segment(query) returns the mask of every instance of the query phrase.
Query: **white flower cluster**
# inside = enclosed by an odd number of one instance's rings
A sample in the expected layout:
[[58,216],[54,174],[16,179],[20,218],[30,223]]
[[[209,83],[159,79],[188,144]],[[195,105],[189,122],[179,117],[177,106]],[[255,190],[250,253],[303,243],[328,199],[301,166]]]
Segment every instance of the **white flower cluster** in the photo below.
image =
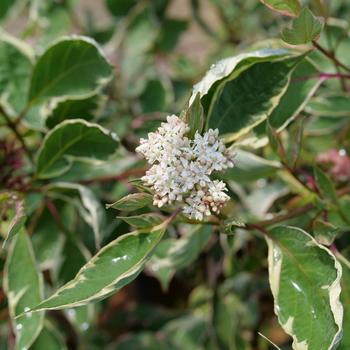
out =
[[197,131],[193,141],[185,137],[189,130],[188,125],[176,116],[167,116],[167,122],[161,124],[157,131],[148,134],[148,139],[141,139],[136,151],[144,156],[152,166],[142,178],[145,185],[149,186],[155,191],[154,198],[154,205],[161,207],[166,204],[170,204],[176,201],[183,204],[183,211],[188,217],[203,221],[204,216],[208,216],[214,213],[219,213],[224,203],[229,200],[229,196],[224,192],[228,189],[223,181],[211,180],[209,176],[215,171],[220,171],[233,167],[233,156],[219,139],[217,130],[210,129],[202,136]]

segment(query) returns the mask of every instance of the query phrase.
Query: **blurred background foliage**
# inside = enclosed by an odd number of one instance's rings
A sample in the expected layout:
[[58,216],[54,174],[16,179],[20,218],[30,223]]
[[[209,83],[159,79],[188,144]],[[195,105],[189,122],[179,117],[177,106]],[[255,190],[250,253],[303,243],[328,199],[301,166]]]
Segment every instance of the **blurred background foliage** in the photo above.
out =
[[[290,20],[271,11],[256,0],[29,0],[0,0],[0,19],[2,29],[34,47],[37,55],[61,35],[78,34],[92,37],[101,45],[114,70],[114,78],[101,93],[82,100],[66,101],[53,107],[48,118],[38,118],[42,111],[35,110],[25,115],[23,130],[32,147],[37,147],[46,131],[71,115],[80,115],[91,121],[95,121],[118,134],[122,145],[114,159],[108,162],[90,162],[75,160],[71,169],[57,180],[76,182],[87,186],[93,196],[103,245],[130,230],[129,225],[103,206],[132,191],[137,184],[126,180],[140,177],[145,170],[144,163],[135,156],[134,151],[139,139],[158,126],[168,113],[180,113],[188,100],[192,87],[218,59],[259,47],[280,47],[280,30]],[[156,256],[136,280],[111,297],[101,302],[70,310],[49,312],[44,335],[31,348],[36,349],[121,349],[197,349],[267,350],[275,348],[258,333],[262,333],[282,349],[290,349],[290,340],[280,327],[273,312],[273,302],[268,282],[266,257],[267,249],[264,240],[253,233],[235,229],[235,235],[210,235],[211,227],[180,225],[167,233],[167,237],[157,249]],[[28,231],[32,236],[34,251],[46,282],[47,293],[70,280],[93,253],[95,249],[88,211],[84,206],[82,191],[57,188],[42,205],[42,194],[34,191],[27,195],[25,203],[29,217]],[[267,220],[270,213],[296,207],[291,195],[303,191],[299,184],[280,171],[281,166],[270,147],[256,149],[243,147],[237,154],[237,167],[224,176],[236,201],[228,210],[243,220]],[[328,81],[303,110],[303,138],[301,170],[306,184],[311,162],[322,153],[321,161],[338,186],[350,180],[350,161],[341,158],[349,151],[349,99],[339,96],[340,86],[338,81]],[[350,2],[338,0],[309,0],[314,13],[329,17],[329,27],[319,40],[326,45],[334,45],[343,62],[350,65],[350,40],[348,34],[350,14]],[[0,156],[0,179],[2,188],[25,192],[27,182],[22,151],[7,139],[8,132],[1,127]],[[6,349],[14,340],[9,324],[6,298],[2,289],[0,295],[0,349]],[[293,123],[283,135],[283,142],[292,158],[300,124]],[[288,223],[307,228],[314,213],[309,211]],[[20,91],[26,83],[25,74],[16,86],[5,86],[16,91],[16,106],[23,107]],[[4,236],[12,208],[1,207],[1,231]],[[312,53],[312,58],[327,70],[329,64],[319,53]],[[331,211],[332,221],[349,223],[349,213],[345,218]],[[342,235],[339,240],[340,246],[349,246],[349,236]],[[58,210],[65,228],[51,216]],[[31,62],[13,62],[20,70]],[[349,209],[349,197],[344,197],[341,206]],[[0,41],[0,62],[4,62],[1,47],[5,43]],[[0,264],[4,265],[5,253],[2,249]],[[165,258],[166,268],[159,268]],[[0,71],[7,73],[2,64]]]

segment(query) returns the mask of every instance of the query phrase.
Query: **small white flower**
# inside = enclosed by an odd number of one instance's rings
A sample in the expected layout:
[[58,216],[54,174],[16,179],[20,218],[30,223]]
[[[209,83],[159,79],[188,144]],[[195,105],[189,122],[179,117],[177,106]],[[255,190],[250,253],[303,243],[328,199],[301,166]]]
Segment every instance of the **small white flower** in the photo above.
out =
[[141,139],[136,151],[144,156],[152,166],[142,178],[144,183],[155,191],[153,204],[159,207],[176,202],[182,203],[184,213],[190,218],[200,221],[213,213],[219,213],[223,205],[229,200],[229,196],[224,192],[228,190],[224,182],[210,179],[210,175],[215,171],[221,171],[234,166],[233,157],[219,138],[219,130],[210,129],[201,136],[197,131],[193,140],[189,140],[186,136],[189,130],[189,126],[176,116],[167,116],[167,123],[162,123],[156,132],[148,133],[148,139]]

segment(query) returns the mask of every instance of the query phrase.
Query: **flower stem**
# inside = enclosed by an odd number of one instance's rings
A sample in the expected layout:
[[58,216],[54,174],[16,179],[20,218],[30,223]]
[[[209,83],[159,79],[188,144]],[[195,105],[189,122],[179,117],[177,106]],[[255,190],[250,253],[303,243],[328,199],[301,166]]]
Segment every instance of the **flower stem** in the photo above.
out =
[[180,207],[176,209],[168,219],[167,218],[168,224],[169,224],[174,221],[177,216],[182,210],[182,208]]

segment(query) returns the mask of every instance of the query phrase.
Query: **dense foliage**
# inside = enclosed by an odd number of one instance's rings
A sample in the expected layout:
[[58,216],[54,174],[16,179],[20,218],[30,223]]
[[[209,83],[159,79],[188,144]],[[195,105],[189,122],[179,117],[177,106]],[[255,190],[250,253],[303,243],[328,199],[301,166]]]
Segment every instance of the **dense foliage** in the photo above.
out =
[[350,3],[339,0],[206,0],[99,0],[0,0],[0,232],[1,238],[0,349],[32,350],[79,349],[164,349],[177,350],[205,349],[254,350],[279,349],[314,350],[350,350],[350,58]]

